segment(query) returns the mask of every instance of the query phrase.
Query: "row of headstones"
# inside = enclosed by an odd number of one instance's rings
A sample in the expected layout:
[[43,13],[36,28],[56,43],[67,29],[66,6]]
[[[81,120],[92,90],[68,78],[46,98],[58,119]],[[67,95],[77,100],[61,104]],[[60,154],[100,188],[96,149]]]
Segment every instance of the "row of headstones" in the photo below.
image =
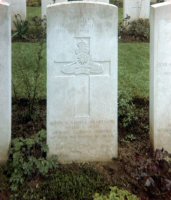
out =
[[[123,14],[124,16],[124,20],[126,17],[128,21],[130,21],[135,20],[141,18],[145,18],[143,19],[149,18],[150,8],[150,0],[124,0],[124,6],[123,4],[124,10]],[[67,2],[69,0],[43,0],[41,1],[42,7],[42,17],[45,16],[46,16],[46,7],[51,4],[63,2]],[[98,2],[109,3],[109,0],[82,0],[85,1],[93,1]],[[128,17],[129,15],[129,19]]]
[[[124,0],[124,15],[124,19],[126,19],[129,21],[135,20],[141,18],[149,18],[150,10],[150,0]],[[26,0],[6,0],[7,2],[11,4],[11,9],[12,23],[15,19],[15,15],[17,14],[20,14],[22,20],[26,19]],[[46,16],[46,9],[47,5],[55,3],[66,2],[69,0],[41,0],[42,17]],[[91,0],[95,2],[100,2],[109,3],[109,0]],[[92,1],[90,0],[82,0],[85,1]],[[170,0],[166,0],[164,1],[168,1]]]
[[[47,143],[49,147],[49,156],[54,155],[58,156],[59,161],[64,162],[107,161],[118,155],[117,104],[118,76],[118,11],[117,7],[109,4],[92,3],[84,2],[76,2],[72,3],[56,4],[48,7],[47,12],[47,100]],[[171,98],[171,58],[170,54],[171,48],[171,3],[167,3],[156,4],[151,7],[151,46],[150,109],[150,134],[154,149],[159,148],[164,148],[171,153],[171,108],[170,104]],[[0,90],[1,94],[0,101],[0,162],[5,161],[8,157],[8,151],[11,139],[11,25],[10,8],[9,4],[0,1]]]
[[[152,2],[152,0],[123,0],[123,18],[127,20],[127,21],[131,21],[136,20],[140,18],[144,19],[148,19],[150,15],[150,2]],[[46,10],[47,6],[51,4],[63,2],[67,2],[69,0],[41,0],[42,16],[42,17],[46,16]],[[109,0],[81,0],[84,1],[91,1],[98,2],[109,3]],[[171,1],[169,0],[164,0],[167,1]],[[155,1],[156,3],[156,0]]]

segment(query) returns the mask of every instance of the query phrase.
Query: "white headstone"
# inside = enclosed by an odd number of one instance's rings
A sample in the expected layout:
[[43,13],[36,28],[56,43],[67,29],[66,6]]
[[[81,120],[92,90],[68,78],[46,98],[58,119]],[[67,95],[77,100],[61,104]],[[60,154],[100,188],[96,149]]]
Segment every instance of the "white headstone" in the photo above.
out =
[[123,13],[124,15],[124,19],[128,17],[129,17],[131,18],[127,21],[131,21],[136,20],[140,18],[144,19],[149,18],[150,12],[150,0],[124,0],[124,9]]
[[151,139],[153,143],[155,149],[159,149],[163,148],[171,153],[171,3],[167,2],[163,3],[155,4],[151,7],[151,55],[151,60],[150,83],[151,81],[150,90],[150,125]]
[[9,4],[10,2],[11,8],[11,14],[12,20],[11,18],[12,24],[12,26],[14,30],[14,26],[13,22],[15,19],[15,15],[19,15],[18,14],[20,15],[22,20],[25,20],[26,18],[26,14],[27,10],[26,7],[27,9],[26,4],[26,0],[6,0]]
[[54,155],[58,156],[59,161],[63,162],[108,161],[117,156],[118,146],[117,139],[118,135],[117,130],[117,112],[118,58],[118,18],[117,7],[109,4],[82,2],[73,2],[71,3],[56,4],[48,7],[47,12],[47,62],[48,66],[47,105],[47,141],[49,148],[49,156]]
[[84,1],[88,1],[86,2],[90,1],[93,2],[91,1],[95,2],[108,3],[109,3],[109,0],[82,0]]
[[[74,1],[62,0],[41,0],[41,6],[42,14],[42,18],[46,16],[46,10],[48,5],[56,3],[68,2],[72,2]],[[109,0],[79,0],[82,1],[89,1],[100,2],[109,3]],[[78,0],[77,1],[78,3]]]
[[42,18],[45,17],[46,17],[46,10],[48,5],[56,3],[67,2],[67,0],[41,0],[41,8]]
[[8,152],[11,139],[11,22],[10,7],[8,3],[1,1],[0,2],[0,95],[1,93],[0,100],[0,162],[3,162],[7,160],[8,156]]

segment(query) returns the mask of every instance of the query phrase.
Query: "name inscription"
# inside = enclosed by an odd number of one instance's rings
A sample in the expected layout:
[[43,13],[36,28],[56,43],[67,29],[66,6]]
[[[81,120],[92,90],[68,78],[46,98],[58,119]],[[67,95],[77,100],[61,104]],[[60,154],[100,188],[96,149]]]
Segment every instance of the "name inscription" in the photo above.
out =
[[113,120],[90,120],[92,121],[86,120],[79,120],[77,121],[55,121],[52,123],[50,124],[54,127],[54,131],[55,130],[51,136],[51,138],[58,138],[60,137],[65,138],[63,137],[67,138],[79,136],[80,137],[103,137],[109,137],[109,136],[113,137],[113,136],[112,132],[116,130],[114,130],[115,121]]
[[161,73],[166,75],[170,75],[171,73],[171,63],[169,62],[159,62],[158,65],[158,69],[160,72]]
[[81,20],[80,18],[77,24],[76,23],[77,27],[77,28],[74,27],[72,23],[68,23],[66,22],[57,26],[56,31],[57,33],[70,32],[76,32],[74,31],[85,33],[89,33],[93,31],[94,27],[94,21],[92,19],[88,18],[82,18]]

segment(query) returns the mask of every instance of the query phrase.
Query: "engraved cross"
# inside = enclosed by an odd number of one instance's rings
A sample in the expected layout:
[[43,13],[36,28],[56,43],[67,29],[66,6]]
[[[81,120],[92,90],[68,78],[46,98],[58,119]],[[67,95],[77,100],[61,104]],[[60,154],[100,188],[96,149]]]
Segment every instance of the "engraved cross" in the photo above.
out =
[[[90,53],[90,38],[76,38],[76,46],[75,55],[76,59],[72,62],[63,65],[60,70],[62,74],[67,75],[66,77],[71,76],[75,76],[75,81],[77,85],[75,85],[75,94],[76,92],[75,101],[75,117],[89,117],[90,115],[90,78],[91,76],[104,75],[104,67],[102,64],[106,63],[104,61],[100,62],[96,62],[92,60]],[[58,64],[60,62],[54,61]]]

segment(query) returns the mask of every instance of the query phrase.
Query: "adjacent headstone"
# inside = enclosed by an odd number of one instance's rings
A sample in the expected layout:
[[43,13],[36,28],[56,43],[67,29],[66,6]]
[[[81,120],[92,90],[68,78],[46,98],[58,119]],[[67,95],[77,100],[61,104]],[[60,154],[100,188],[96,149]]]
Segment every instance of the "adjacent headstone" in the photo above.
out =
[[8,153],[11,137],[11,22],[10,7],[8,3],[6,2],[0,1],[0,95],[1,93],[0,100],[0,162],[4,162],[6,161],[8,157]]
[[149,18],[150,12],[150,0],[124,0],[124,19],[127,19],[127,21],[131,21],[136,20],[140,18],[144,19]]
[[151,60],[150,83],[150,128],[151,138],[154,148],[155,149],[159,149],[163,148],[171,153],[171,103],[170,105],[171,99],[171,3],[167,2],[163,3],[156,4],[151,7]]
[[84,1],[88,1],[86,2],[90,1],[93,2],[91,1],[95,2],[108,3],[109,3],[109,0],[82,0]]
[[67,0],[41,0],[41,8],[42,18],[45,17],[46,17],[46,10],[48,5],[56,3],[67,2]]
[[11,6],[11,16],[12,28],[14,29],[15,27],[13,23],[13,21],[17,20],[16,19],[15,16],[18,15],[20,15],[22,20],[25,20],[26,18],[26,11],[27,13],[26,8],[26,0],[6,0]]
[[65,3],[48,6],[47,13],[47,65],[48,70],[47,89],[47,141],[49,148],[49,156],[56,155],[60,161],[65,163],[74,162],[99,161],[108,161],[117,156],[118,148],[117,137],[118,139],[117,126],[117,115],[118,59],[118,14],[116,6],[108,4],[81,2],[73,2],[71,3]]

